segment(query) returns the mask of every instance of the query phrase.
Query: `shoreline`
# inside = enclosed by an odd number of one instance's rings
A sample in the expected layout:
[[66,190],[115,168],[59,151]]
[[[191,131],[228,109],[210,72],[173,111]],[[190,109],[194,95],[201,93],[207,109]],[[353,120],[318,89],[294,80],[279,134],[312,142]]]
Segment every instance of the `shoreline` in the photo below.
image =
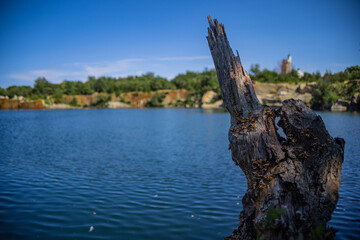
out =
[[[58,109],[82,109],[105,108],[151,108],[155,107],[174,108],[191,108],[214,109],[222,109],[223,103],[221,97],[216,89],[206,91],[202,93],[183,89],[178,89],[174,90],[162,90],[147,92],[128,92],[117,94],[99,93],[97,92],[90,95],[69,95],[55,96],[49,95],[41,99],[32,100],[20,96],[16,96],[11,99],[0,95],[0,110],[39,109],[49,110]],[[312,104],[312,89],[313,83],[303,83],[297,84],[281,83],[277,84],[273,83],[265,83],[255,82],[254,89],[261,104],[273,107],[281,106],[281,102],[287,99],[300,99],[310,108]],[[360,111],[360,94],[355,94],[352,100],[339,99],[335,104],[327,104],[323,110],[327,110],[336,112],[343,111]],[[320,109],[312,108],[315,111]]]
[[[203,111],[206,113],[226,113],[228,112],[226,108],[212,108],[190,107],[149,107],[139,108],[135,107],[121,108],[104,108],[88,107],[84,108],[78,107],[75,107],[71,108],[53,108],[31,109],[0,109],[0,112],[6,112],[27,111],[62,111],[71,110],[69,111],[78,110],[120,110],[124,109],[135,110],[147,110],[172,109],[198,109]],[[357,110],[351,111],[335,111],[324,109],[326,110],[317,110],[311,109],[316,112],[329,113],[349,113],[360,114],[360,111],[355,111]],[[280,108],[277,106],[269,106],[268,104],[269,107],[277,109]]]

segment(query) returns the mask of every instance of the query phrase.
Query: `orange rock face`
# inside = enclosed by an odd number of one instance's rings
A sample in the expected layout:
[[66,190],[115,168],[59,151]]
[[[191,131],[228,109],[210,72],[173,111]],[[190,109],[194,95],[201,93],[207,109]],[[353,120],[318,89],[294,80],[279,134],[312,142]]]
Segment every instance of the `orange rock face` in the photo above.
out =
[[[100,93],[95,93],[91,95],[77,95],[73,96],[63,95],[62,98],[64,103],[69,105],[74,102],[75,97],[76,103],[79,107],[90,106],[94,105],[99,101],[101,97],[109,98],[110,101],[117,102],[123,102],[127,104],[133,108],[144,108],[147,102],[157,93],[164,93],[165,97],[163,101],[164,106],[168,106],[174,104],[178,101],[185,101],[193,93],[187,90],[182,89],[178,90],[160,90],[156,92],[133,92],[123,93],[119,95],[114,94]],[[38,100],[32,101],[28,100],[8,99],[0,99],[0,109],[44,109],[45,107],[42,100]]]
[[165,105],[169,105],[170,103],[174,104],[175,103],[179,100],[180,101],[185,101],[187,97],[188,97],[193,93],[187,90],[181,89],[179,90],[172,90],[168,91],[168,93],[163,101],[163,102]]
[[3,110],[8,110],[27,109],[43,109],[44,107],[42,101],[43,100],[27,101],[21,101],[17,99],[0,99],[0,109]]
[[[109,96],[111,101],[122,101],[129,104],[132,108],[143,108],[146,104],[156,93],[155,91],[151,92],[133,92],[123,93],[119,95],[114,94],[100,93],[95,93],[91,95],[82,95],[68,96],[64,95],[63,97],[64,103],[68,104],[72,103],[75,97],[77,103],[81,106],[86,106],[84,105],[90,106],[98,101],[101,96],[108,98]],[[162,103],[166,106],[170,104],[175,103],[179,100],[181,101],[185,101],[187,97],[191,95],[191,91],[181,89],[179,90],[160,90],[156,92],[161,93],[165,93],[166,95]]]

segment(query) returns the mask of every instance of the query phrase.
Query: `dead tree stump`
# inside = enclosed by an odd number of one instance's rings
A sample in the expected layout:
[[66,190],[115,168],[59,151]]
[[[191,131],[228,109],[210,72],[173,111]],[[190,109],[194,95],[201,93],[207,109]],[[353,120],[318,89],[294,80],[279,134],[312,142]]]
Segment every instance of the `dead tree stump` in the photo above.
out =
[[[228,239],[294,239],[301,238],[308,239],[320,237],[324,239],[334,237],[334,230],[325,228],[338,201],[339,193],[341,167],[344,157],[344,149],[345,141],[340,138],[332,138],[327,131],[321,118],[301,101],[292,99],[284,101],[281,108],[277,110],[261,105],[254,91],[252,81],[241,63],[239,55],[235,56],[229,44],[223,25],[209,16],[209,25],[207,39],[216,69],[224,104],[231,116],[231,126],[228,134],[233,161],[240,166],[246,177],[248,188],[246,193],[242,200],[243,209],[239,217],[239,226]],[[279,136],[275,122],[277,116],[281,118],[277,125],[284,130],[286,138]]]

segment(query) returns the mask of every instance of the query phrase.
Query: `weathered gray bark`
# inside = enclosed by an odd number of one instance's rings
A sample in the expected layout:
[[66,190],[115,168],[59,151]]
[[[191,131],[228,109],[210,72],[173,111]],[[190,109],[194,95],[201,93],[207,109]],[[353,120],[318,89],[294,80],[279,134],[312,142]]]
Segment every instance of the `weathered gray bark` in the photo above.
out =
[[[338,200],[338,191],[340,184],[341,167],[344,156],[344,140],[340,138],[332,138],[327,131],[321,117],[316,114],[301,101],[292,99],[284,101],[281,108],[277,110],[260,104],[254,91],[251,79],[242,65],[238,53],[235,57],[230,46],[223,25],[209,17],[208,42],[216,69],[224,103],[231,116],[231,126],[228,134],[233,162],[241,167],[247,179],[248,189],[242,201],[243,209],[239,217],[239,226],[228,239],[280,239],[296,238],[302,236],[307,239],[321,235],[332,239],[334,235],[332,229],[326,229],[326,225],[329,220]],[[276,116],[280,117],[278,124],[284,131],[286,138],[282,138],[278,133],[275,121]]]

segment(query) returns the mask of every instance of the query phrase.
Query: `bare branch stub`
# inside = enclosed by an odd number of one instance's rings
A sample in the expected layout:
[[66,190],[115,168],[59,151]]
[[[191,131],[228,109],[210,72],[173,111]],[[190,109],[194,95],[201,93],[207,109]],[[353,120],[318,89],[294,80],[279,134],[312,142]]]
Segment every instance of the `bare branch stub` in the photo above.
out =
[[[239,54],[235,56],[228,41],[223,25],[209,16],[208,40],[209,46],[214,62],[225,106],[231,115],[231,125],[228,133],[233,162],[240,166],[247,178],[248,189],[242,201],[244,210],[239,215],[239,226],[228,239],[253,239],[259,236],[263,239],[287,239],[291,237],[310,237],[312,232],[320,225],[324,228],[323,235],[331,239],[334,235],[334,231],[325,228],[338,201],[338,191],[340,184],[341,167],[344,157],[344,149],[345,141],[340,138],[333,138],[329,135],[321,118],[301,101],[292,99],[284,101],[281,108],[277,110],[261,105],[256,96],[251,79],[241,64]],[[284,131],[287,138],[282,138],[277,131],[275,120],[277,116],[281,117],[278,124]]]

